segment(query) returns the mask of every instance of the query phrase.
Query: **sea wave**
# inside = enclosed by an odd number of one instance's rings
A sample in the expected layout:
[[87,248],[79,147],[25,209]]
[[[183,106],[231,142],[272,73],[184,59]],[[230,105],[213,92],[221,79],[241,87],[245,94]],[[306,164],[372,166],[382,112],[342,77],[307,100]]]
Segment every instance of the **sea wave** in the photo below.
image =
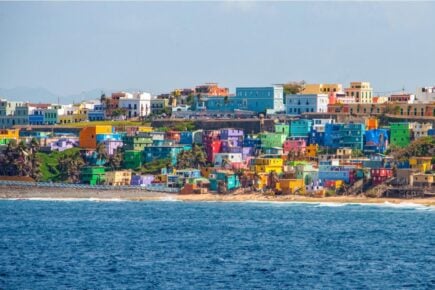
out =
[[22,201],[39,201],[58,202],[126,202],[130,201],[126,199],[114,198],[45,198],[41,197],[35,198],[30,197],[28,198],[7,198],[3,200]]

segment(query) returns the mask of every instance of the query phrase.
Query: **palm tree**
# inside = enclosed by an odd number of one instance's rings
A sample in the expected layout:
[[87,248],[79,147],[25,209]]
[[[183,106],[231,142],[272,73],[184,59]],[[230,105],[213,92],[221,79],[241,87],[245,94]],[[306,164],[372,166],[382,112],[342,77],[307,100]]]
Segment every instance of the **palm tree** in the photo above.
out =
[[105,144],[103,143],[99,143],[96,148],[97,160],[97,164],[103,164],[108,159],[108,155]]
[[108,164],[112,171],[121,168],[121,167],[123,160],[123,154],[122,149],[118,147],[112,156],[109,157]]

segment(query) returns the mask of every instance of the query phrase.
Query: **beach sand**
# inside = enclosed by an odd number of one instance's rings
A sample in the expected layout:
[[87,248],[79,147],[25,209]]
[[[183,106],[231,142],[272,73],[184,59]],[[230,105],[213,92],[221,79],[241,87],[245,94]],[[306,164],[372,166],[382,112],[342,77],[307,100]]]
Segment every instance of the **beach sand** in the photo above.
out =
[[321,202],[340,203],[391,203],[396,204],[405,203],[409,203],[432,206],[435,206],[435,198],[396,199],[390,198],[368,198],[364,196],[339,196],[319,198],[313,197],[288,195],[276,196],[269,196],[258,193],[216,194],[211,193],[203,194],[189,194],[183,195],[157,192],[153,192],[137,189],[122,190],[118,189],[102,190],[84,189],[36,187],[0,186],[0,199],[87,199],[110,200],[152,201],[172,200],[176,201],[197,202],[251,202],[255,201],[262,202],[310,202],[317,203]]

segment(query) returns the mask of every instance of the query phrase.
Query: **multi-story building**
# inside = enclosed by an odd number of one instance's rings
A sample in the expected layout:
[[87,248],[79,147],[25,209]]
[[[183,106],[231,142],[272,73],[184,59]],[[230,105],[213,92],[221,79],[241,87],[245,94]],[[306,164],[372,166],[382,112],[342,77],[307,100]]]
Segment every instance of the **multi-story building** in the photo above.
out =
[[349,88],[345,88],[344,90],[346,94],[346,96],[350,97],[354,97],[356,103],[371,103],[373,102],[372,97],[373,99],[373,90],[371,87],[369,82],[351,82]]
[[432,130],[432,123],[425,123],[413,122],[409,124],[412,131],[413,138],[416,139],[428,136],[428,133],[431,128]]
[[20,102],[12,102],[2,99],[0,101],[0,128],[9,128],[15,125],[27,125],[29,120],[28,119],[29,108],[26,103]]
[[91,121],[98,121],[105,120],[105,116],[106,112],[105,104],[95,104],[93,107],[93,108],[88,111],[88,120]]
[[151,101],[151,113],[154,114],[162,114],[169,105],[169,99],[156,98],[152,98]]
[[348,124],[336,123],[338,124],[325,124],[325,131],[324,144],[329,147],[335,149],[342,147],[350,147],[348,148],[363,150],[363,138],[365,130],[364,124],[356,124],[352,123]]
[[123,108],[126,112],[126,118],[133,118],[148,116],[151,112],[151,95],[148,93],[137,93],[133,94],[127,94],[126,96],[119,99],[119,108]]
[[427,86],[429,87],[425,87],[417,88],[415,96],[415,102],[422,103],[430,103],[435,101],[435,86]]
[[286,113],[289,115],[299,115],[303,113],[315,112],[316,113],[327,112],[328,108],[328,104],[329,100],[328,95],[324,94],[295,94],[291,95],[286,95]]
[[290,123],[290,136],[294,138],[308,138],[311,131],[312,125],[312,120],[304,119],[300,119],[296,120],[291,120]]
[[231,111],[238,110],[251,111],[257,113],[265,113],[267,114],[281,112],[285,111],[283,99],[283,87],[280,85],[276,85],[269,87],[242,87],[236,88],[236,96],[227,96],[223,97],[219,96],[209,96],[201,99],[195,98],[195,103],[194,107],[197,109],[201,109],[205,108],[210,111]]
[[373,129],[371,130],[367,130],[365,133],[365,137],[364,152],[369,153],[383,153],[387,150],[388,146],[388,133],[386,129]]

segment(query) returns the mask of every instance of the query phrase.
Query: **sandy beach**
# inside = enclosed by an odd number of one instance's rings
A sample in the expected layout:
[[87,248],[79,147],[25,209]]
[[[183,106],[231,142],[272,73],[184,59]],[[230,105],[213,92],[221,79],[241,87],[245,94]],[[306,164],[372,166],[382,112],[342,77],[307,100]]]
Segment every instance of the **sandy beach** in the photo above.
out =
[[278,196],[269,196],[257,193],[219,194],[189,194],[185,195],[156,192],[152,192],[138,189],[121,190],[117,189],[103,190],[62,188],[64,189],[45,187],[22,187],[0,186],[0,199],[87,199],[110,200],[150,201],[158,201],[171,200],[191,202],[250,202],[255,201],[278,202],[310,202],[317,203],[321,202],[340,203],[392,203],[396,204],[405,203],[411,203],[430,206],[435,206],[435,198],[404,199],[382,198],[368,198],[364,196],[339,196],[319,198],[313,197],[288,195]]

